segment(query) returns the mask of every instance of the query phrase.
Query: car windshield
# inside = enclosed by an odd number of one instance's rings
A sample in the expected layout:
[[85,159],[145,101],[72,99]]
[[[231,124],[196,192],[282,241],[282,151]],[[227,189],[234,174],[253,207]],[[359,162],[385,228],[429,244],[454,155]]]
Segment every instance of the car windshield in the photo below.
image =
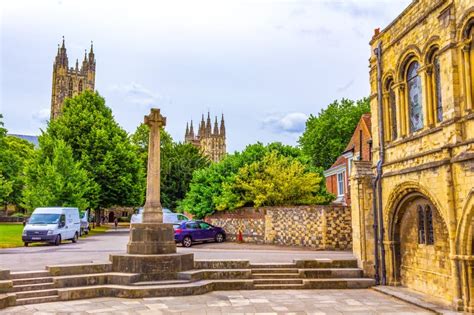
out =
[[39,214],[32,214],[28,222],[30,224],[55,224],[59,222],[60,214],[54,214],[43,213]]

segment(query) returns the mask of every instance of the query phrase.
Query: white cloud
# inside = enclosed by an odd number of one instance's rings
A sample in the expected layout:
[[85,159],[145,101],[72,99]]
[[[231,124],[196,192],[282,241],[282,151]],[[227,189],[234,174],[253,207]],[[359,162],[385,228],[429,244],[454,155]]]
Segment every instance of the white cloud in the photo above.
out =
[[163,103],[165,98],[158,94],[151,91],[151,90],[140,84],[135,82],[129,82],[131,83],[113,85],[108,89],[112,92],[123,98],[125,103],[131,103],[140,107],[148,107],[155,104],[159,101]]
[[263,120],[263,128],[270,128],[274,131],[280,133],[299,133],[303,132],[305,128],[305,124],[308,117],[306,114],[298,112],[291,113],[283,114],[279,113],[270,115]]
[[45,123],[49,120],[50,116],[50,108],[46,107],[47,108],[43,108],[35,112],[33,112],[32,117],[35,121],[37,121],[41,123]]

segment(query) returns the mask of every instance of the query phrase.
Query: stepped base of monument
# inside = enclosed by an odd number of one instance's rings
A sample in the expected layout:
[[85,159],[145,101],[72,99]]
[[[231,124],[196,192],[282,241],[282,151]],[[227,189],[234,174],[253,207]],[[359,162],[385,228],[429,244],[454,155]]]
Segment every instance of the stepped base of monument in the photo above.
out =
[[154,223],[133,223],[130,228],[130,240],[127,246],[127,254],[148,255],[155,255],[176,253],[176,246],[174,236],[174,230],[172,224]]

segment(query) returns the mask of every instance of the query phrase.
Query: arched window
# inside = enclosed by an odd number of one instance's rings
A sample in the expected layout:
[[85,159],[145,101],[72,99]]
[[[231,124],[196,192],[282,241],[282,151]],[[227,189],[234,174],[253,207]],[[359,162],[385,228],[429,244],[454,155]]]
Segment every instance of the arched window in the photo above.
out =
[[83,84],[81,79],[79,82],[78,89],[79,93],[81,93],[83,89]]
[[408,90],[409,120],[410,131],[413,132],[417,131],[423,128],[423,120],[422,97],[421,79],[418,73],[419,64],[416,60],[410,63],[408,68],[406,78]]
[[427,205],[424,206],[420,205],[417,207],[418,219],[418,244],[433,245],[434,243],[434,239],[433,216],[431,206]]
[[436,114],[436,118],[437,122],[441,122],[443,119],[442,97],[441,92],[440,66],[439,58],[438,54],[437,56],[436,54],[433,59],[433,69],[434,81],[433,79],[434,85],[434,95]]
[[463,46],[462,51],[463,59],[464,77],[465,101],[465,110],[472,110],[474,101],[474,37],[474,18],[472,18],[467,24],[466,28],[463,32],[463,38],[467,43]]
[[72,97],[73,91],[73,83],[72,79],[69,79],[68,86],[68,97]]
[[393,87],[394,83],[392,79],[389,83],[388,89],[389,95],[388,94],[389,106],[390,119],[391,133],[391,139],[392,141],[396,139],[397,137],[397,128],[396,107],[396,103],[395,92]]

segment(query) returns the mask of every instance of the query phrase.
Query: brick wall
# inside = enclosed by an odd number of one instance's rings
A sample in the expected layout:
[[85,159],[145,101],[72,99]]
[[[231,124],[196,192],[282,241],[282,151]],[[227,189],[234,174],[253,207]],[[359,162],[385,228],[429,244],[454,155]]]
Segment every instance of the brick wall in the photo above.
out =
[[252,208],[243,208],[232,211],[219,212],[205,219],[212,224],[224,228],[228,236],[228,240],[235,241],[241,231],[244,242],[253,243],[308,247],[319,249],[352,250],[352,236],[350,207],[329,206],[296,206]]

